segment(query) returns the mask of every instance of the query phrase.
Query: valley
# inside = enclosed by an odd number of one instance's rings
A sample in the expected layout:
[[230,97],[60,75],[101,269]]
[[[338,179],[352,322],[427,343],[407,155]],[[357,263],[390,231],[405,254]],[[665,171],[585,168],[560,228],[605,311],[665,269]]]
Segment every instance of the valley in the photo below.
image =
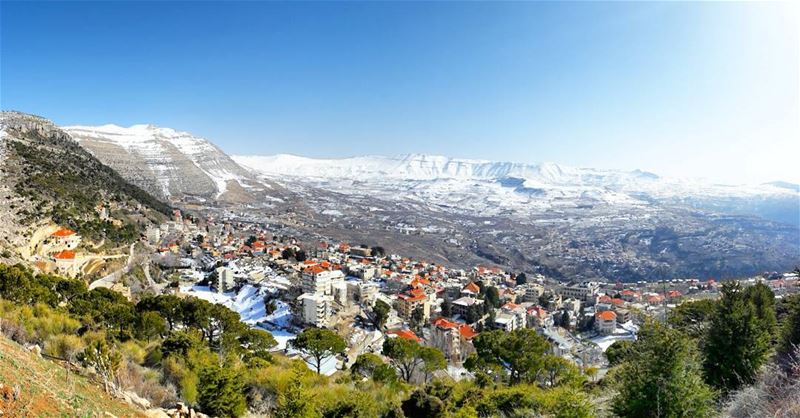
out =
[[455,159],[441,156],[413,155],[394,157],[369,156],[344,159],[313,159],[287,155],[266,156],[229,156],[211,142],[184,132],[148,125],[121,127],[117,125],[64,127],[79,144],[132,183],[176,206],[208,214],[236,213],[259,221],[266,220],[285,226],[288,234],[311,243],[326,238],[383,246],[397,252],[465,268],[482,263],[569,280],[639,281],[666,278],[721,278],[792,269],[800,260],[800,193],[791,184],[779,183],[730,187],[698,180],[664,178],[642,170],[626,171],[566,167],[554,163],[530,164]]

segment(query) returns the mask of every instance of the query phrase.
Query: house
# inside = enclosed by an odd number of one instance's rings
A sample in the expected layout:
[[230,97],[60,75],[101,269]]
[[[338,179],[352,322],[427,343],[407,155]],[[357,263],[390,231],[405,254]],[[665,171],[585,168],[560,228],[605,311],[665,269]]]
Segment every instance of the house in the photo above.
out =
[[621,298],[626,301],[629,302],[633,302],[638,301],[641,297],[639,293],[629,289],[627,290],[623,290],[621,293]]
[[76,272],[75,270],[77,265],[76,260],[76,252],[69,250],[63,250],[53,255],[55,262],[56,268],[61,272],[65,274],[72,275]]
[[477,284],[473,282],[470,282],[462,288],[461,293],[462,296],[468,296],[472,297],[477,296],[480,292],[480,288]]
[[513,317],[512,330],[526,327],[527,323],[526,317],[527,312],[525,307],[521,305],[509,302],[505,304],[500,308],[502,313],[510,315]]
[[595,329],[600,333],[606,335],[611,334],[615,331],[617,323],[617,314],[612,311],[603,311],[595,314]]
[[631,320],[631,315],[630,311],[626,309],[619,308],[614,311],[616,313],[617,317],[617,321],[620,323],[625,323]]
[[463,362],[474,350],[471,340],[478,334],[469,325],[450,321],[444,318],[439,318],[433,322],[430,344],[442,351],[445,356],[452,362]]
[[317,327],[327,327],[331,314],[332,297],[318,293],[304,293],[297,299],[302,302],[302,318],[304,323],[313,325]]
[[517,329],[517,321],[516,316],[508,313],[502,312],[495,316],[495,319],[493,325],[494,328],[503,330],[507,332],[510,332]]
[[415,287],[398,295],[398,315],[407,321],[411,319],[411,315],[416,309],[421,308],[423,313],[423,321],[430,317],[430,309],[431,305],[429,296],[425,293],[424,289],[420,287]]
[[53,247],[61,249],[70,250],[74,249],[80,244],[81,238],[76,232],[67,228],[62,228],[58,229],[50,235],[51,241]]
[[532,328],[538,328],[547,326],[552,320],[549,314],[545,309],[540,306],[533,306],[527,309],[527,315],[526,319],[527,323],[527,327]]
[[452,311],[453,315],[459,315],[463,317],[467,316],[467,312],[474,306],[482,307],[484,302],[483,300],[474,298],[469,296],[464,296],[452,302]]

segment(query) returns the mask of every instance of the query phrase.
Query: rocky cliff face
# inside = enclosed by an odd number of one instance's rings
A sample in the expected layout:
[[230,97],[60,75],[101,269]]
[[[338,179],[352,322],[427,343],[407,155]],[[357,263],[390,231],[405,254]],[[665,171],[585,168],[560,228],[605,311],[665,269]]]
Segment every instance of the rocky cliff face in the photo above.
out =
[[97,126],[70,126],[62,128],[82,146],[103,162],[113,168],[128,180],[158,197],[179,200],[188,196],[204,199],[238,203],[251,201],[257,191],[263,191],[265,186],[208,140],[196,137],[188,133],[149,125],[135,125],[127,128],[114,125]]
[[0,200],[0,247],[3,251],[0,261],[12,258],[7,251],[22,246],[38,225],[51,222],[73,229],[93,242],[105,242],[111,245],[129,242],[137,238],[142,226],[163,219],[170,210],[168,206],[136,186],[129,183],[116,172],[99,161],[75,142],[69,135],[49,121],[40,117],[17,112],[0,112]]

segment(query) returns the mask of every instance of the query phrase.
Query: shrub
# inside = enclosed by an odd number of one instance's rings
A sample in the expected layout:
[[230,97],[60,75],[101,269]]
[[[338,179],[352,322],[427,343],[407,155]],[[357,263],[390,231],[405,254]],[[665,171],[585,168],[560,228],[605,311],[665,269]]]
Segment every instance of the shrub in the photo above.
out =
[[45,343],[44,353],[51,356],[70,361],[75,361],[80,353],[84,350],[85,345],[82,339],[76,335],[63,334],[51,336]]

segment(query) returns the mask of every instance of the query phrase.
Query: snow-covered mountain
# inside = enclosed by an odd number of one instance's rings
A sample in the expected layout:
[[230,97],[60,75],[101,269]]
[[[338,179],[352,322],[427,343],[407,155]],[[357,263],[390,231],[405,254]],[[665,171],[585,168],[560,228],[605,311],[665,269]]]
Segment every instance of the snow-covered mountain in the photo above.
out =
[[752,185],[723,185],[691,179],[664,178],[652,173],[639,170],[628,171],[570,167],[552,163],[533,164],[460,159],[446,157],[415,154],[395,157],[369,156],[338,159],[315,159],[282,154],[271,156],[232,156],[235,161],[258,172],[263,176],[287,183],[299,183],[347,194],[369,195],[392,199],[416,201],[471,213],[494,216],[500,213],[516,213],[523,215],[557,208],[604,205],[629,207],[648,206],[657,203],[712,210],[725,213],[754,215],[791,224],[800,224],[800,192],[776,183]]
[[99,126],[69,126],[61,128],[103,162],[116,170],[125,178],[160,198],[178,198],[188,195],[205,198],[237,201],[242,198],[248,188],[258,187],[251,173],[241,167],[211,142],[188,133],[150,125],[134,125],[126,128],[110,124]]

